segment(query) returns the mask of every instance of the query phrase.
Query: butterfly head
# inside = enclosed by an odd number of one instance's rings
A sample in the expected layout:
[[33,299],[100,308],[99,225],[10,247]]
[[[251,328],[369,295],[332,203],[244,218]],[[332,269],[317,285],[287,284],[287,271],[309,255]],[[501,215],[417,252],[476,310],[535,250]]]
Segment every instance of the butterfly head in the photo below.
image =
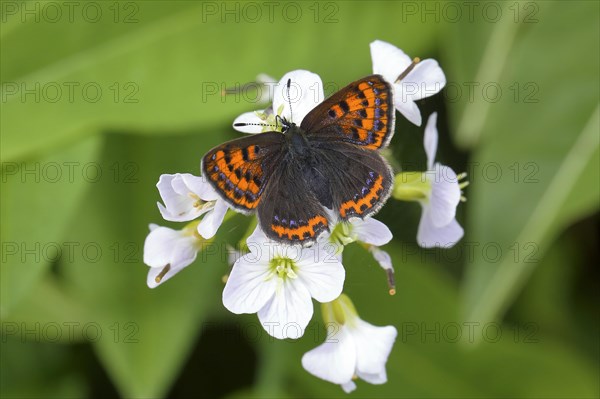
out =
[[291,128],[297,126],[292,122],[286,118],[278,115],[276,117],[276,125],[280,125],[281,127],[281,133],[285,133],[291,129]]

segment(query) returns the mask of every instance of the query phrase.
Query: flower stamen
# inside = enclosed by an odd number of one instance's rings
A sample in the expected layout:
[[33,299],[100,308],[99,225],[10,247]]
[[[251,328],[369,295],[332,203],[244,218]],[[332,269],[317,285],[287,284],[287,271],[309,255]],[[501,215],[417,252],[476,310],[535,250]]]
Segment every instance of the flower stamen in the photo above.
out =
[[469,186],[470,182],[467,180],[461,182],[461,180],[466,179],[468,173],[464,172],[457,175],[457,179],[459,182],[459,187],[461,191],[461,195],[460,199],[462,203],[467,201],[467,199],[463,194],[462,190],[468,186]]
[[292,259],[283,257],[276,257],[270,260],[270,265],[271,271],[268,276],[267,280],[271,278],[276,275],[281,279],[284,280],[288,278],[292,279],[296,279],[298,276],[296,272],[297,267]]
[[395,279],[394,270],[392,269],[386,269],[387,278],[388,282],[388,288],[389,286],[388,294],[392,296],[396,294]]
[[157,284],[161,282],[165,275],[170,271],[171,267],[170,263],[169,265],[168,263],[155,278],[155,281]]
[[412,62],[398,77],[395,81],[395,83],[397,83],[401,81],[403,79],[414,69],[417,64],[421,61],[419,57],[415,57]]

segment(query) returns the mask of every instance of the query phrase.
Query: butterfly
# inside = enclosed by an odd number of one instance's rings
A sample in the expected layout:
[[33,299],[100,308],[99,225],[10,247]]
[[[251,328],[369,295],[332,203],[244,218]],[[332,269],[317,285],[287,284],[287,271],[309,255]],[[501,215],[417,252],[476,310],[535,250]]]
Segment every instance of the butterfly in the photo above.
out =
[[371,75],[350,84],[337,92],[311,110],[298,125],[281,118],[281,132],[275,131],[256,134],[226,142],[210,150],[203,158],[201,167],[203,175],[230,206],[243,213],[257,213],[260,226],[267,236],[275,241],[290,244],[310,245],[335,222],[373,215],[381,208],[389,196],[393,185],[393,172],[379,151],[387,146],[394,132],[393,88],[379,75]]

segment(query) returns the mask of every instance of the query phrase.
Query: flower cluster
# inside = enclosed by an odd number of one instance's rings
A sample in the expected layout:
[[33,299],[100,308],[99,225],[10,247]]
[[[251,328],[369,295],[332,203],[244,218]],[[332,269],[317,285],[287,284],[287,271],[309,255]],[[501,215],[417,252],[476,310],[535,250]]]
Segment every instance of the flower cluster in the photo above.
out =
[[[371,217],[339,223],[332,213],[330,231],[309,248],[273,241],[257,226],[242,242],[244,250],[235,257],[223,291],[223,305],[235,314],[255,313],[266,332],[277,339],[300,338],[313,315],[313,299],[321,303],[322,315],[328,329],[327,341],[307,353],[302,357],[302,365],[311,374],[341,386],[347,393],[355,389],[354,379],[359,378],[373,384],[384,384],[387,379],[385,366],[397,334],[393,326],[378,327],[361,320],[350,298],[342,292],[346,274],[343,264],[343,250],[346,245],[356,241],[370,252],[386,273],[391,294],[395,293],[392,259],[381,247],[392,240],[392,233],[385,224]],[[180,173],[162,175],[157,185],[163,203],[157,203],[164,220],[189,223],[179,230],[151,225],[144,247],[144,262],[150,267],[147,283],[150,288],[156,287],[192,263],[205,244],[212,240],[231,208],[202,176]],[[427,158],[426,172],[402,171],[396,174],[392,197],[399,200],[420,202],[422,215],[417,234],[417,243],[423,247],[447,247],[459,241],[464,232],[456,220],[456,208],[463,197],[461,191],[466,184],[451,168],[434,162],[438,141],[435,112],[428,118],[424,135],[424,147]],[[376,41],[371,44],[373,72],[382,76],[393,88],[394,107],[413,124],[420,126],[422,121],[421,113],[415,101],[438,93],[446,83],[445,75],[435,60],[410,59],[404,52],[388,43]],[[244,113],[234,120],[233,127],[241,132],[252,134],[276,130],[282,120],[299,125],[307,114],[324,100],[323,83],[318,75],[309,71],[298,70],[286,73],[269,94],[260,98],[273,103],[263,110]],[[265,83],[271,78],[261,75],[260,82]]]

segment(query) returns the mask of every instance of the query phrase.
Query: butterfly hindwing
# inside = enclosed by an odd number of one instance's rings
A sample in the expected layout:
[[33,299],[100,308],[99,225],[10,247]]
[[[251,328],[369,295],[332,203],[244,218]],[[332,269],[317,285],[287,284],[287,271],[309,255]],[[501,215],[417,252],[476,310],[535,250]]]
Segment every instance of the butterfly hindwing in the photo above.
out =
[[263,192],[279,160],[284,139],[283,134],[275,132],[268,132],[249,136],[227,142],[212,149],[204,157],[202,161],[202,170],[203,174],[222,197],[233,207],[242,212],[248,213],[257,208],[260,203]]
[[321,233],[329,229],[329,224],[326,212],[313,193],[304,173],[299,164],[293,162],[280,164],[265,190],[263,198],[257,209],[260,226],[267,236],[277,241],[284,241],[288,243],[305,245],[313,243]]
[[384,148],[389,142],[394,132],[394,120],[393,89],[380,75],[371,75],[350,84],[331,96],[308,113],[302,122],[301,127],[313,140],[342,141],[372,149]]
[[371,151],[348,143],[339,142],[335,143],[328,143],[325,150],[322,150],[320,170],[326,177],[329,182],[331,197],[326,201],[331,201],[331,205],[323,201],[324,205],[333,208],[339,218],[345,220],[355,217],[364,218],[377,212],[385,202],[391,193],[393,185],[393,174],[388,164],[377,151]]

